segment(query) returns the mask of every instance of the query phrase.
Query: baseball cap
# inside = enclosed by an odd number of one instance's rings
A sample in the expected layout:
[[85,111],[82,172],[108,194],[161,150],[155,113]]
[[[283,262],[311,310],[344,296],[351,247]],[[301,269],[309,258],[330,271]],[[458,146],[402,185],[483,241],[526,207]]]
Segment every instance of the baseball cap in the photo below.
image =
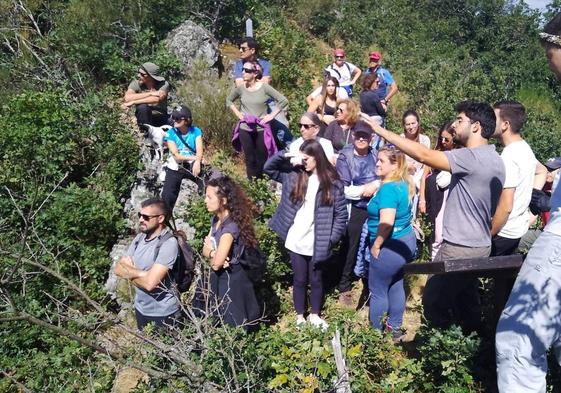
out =
[[181,105],[174,109],[174,110],[171,115],[171,116],[173,120],[189,119],[193,118],[192,117],[191,111],[187,106]]
[[345,51],[343,50],[344,49],[338,48],[334,50],[334,56],[345,56]]
[[380,60],[381,58],[381,53],[378,51],[373,51],[369,53],[369,59],[376,61]]
[[370,137],[373,133],[373,131],[369,124],[361,120],[358,120],[352,128],[353,133],[361,133],[368,134]]
[[561,157],[555,157],[547,160],[544,164],[548,169],[552,171],[557,169],[561,168]]

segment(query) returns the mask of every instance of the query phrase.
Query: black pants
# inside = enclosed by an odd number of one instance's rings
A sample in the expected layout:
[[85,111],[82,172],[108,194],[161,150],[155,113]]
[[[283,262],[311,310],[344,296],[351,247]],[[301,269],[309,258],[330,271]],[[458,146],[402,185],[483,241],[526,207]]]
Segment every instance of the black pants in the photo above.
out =
[[162,192],[162,198],[166,203],[172,211],[177,200],[181,187],[181,183],[184,178],[188,179],[196,183],[198,187],[200,193],[204,192],[204,182],[202,178],[196,177],[189,171],[180,167],[177,171],[166,168],[166,175]]
[[249,179],[254,178],[261,178],[263,174],[263,168],[267,158],[267,152],[264,140],[264,131],[250,132],[240,129],[240,133],[239,137],[245,157],[246,171],[247,176]]
[[[515,276],[496,275],[494,278],[494,290],[493,297],[494,307],[493,324],[496,325],[505,306],[515,281]],[[492,245],[491,256],[502,256],[515,254],[521,238],[515,239],[506,238],[496,235],[492,239]]]
[[156,329],[159,330],[169,327],[174,327],[181,317],[181,311],[171,314],[167,316],[148,316],[144,315],[139,311],[135,308],[135,313],[137,324],[138,330],[143,330],[148,324],[153,323]]
[[137,119],[137,125],[148,124],[158,127],[163,125],[168,124],[168,118],[167,114],[163,114],[153,111],[151,107],[147,104],[140,104],[136,106],[135,115]]
[[358,208],[352,205],[346,233],[343,244],[343,249],[341,255],[345,257],[341,277],[338,286],[339,293],[346,292],[351,290],[354,275],[353,271],[356,263],[356,258],[361,234],[364,223],[368,217],[368,213],[366,209]]

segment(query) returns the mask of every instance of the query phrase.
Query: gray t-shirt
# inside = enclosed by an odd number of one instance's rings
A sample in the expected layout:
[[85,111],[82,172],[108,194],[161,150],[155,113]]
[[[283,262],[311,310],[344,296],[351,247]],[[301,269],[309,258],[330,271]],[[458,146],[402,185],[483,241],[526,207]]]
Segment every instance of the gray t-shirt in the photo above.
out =
[[[131,256],[136,267],[142,270],[147,271],[156,263],[164,265],[171,271],[178,255],[178,247],[177,240],[173,236],[162,244],[158,254],[157,260],[154,263],[154,253],[156,245],[159,239],[169,229],[164,229],[160,235],[149,241],[146,241],[144,233],[137,236],[129,248],[126,255]],[[170,315],[178,311],[179,307],[179,301],[176,294],[172,288],[172,283],[168,274],[156,289],[150,292],[142,288],[135,287],[135,308],[142,314],[146,316],[157,317],[161,317]]]
[[491,245],[491,238],[490,229],[492,216],[495,212],[505,179],[505,169],[503,161],[495,150],[495,145],[486,145],[473,148],[462,148],[444,152],[450,164],[452,176],[444,214],[443,239],[452,243],[468,247],[485,247]]

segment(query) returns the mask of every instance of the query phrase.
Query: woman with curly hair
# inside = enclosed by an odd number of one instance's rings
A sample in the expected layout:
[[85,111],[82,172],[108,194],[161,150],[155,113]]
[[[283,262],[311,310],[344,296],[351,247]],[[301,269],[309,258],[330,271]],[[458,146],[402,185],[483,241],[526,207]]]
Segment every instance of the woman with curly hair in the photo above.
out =
[[264,170],[273,180],[282,183],[281,201],[270,223],[270,227],[282,240],[289,253],[293,272],[293,300],[297,316],[296,325],[306,323],[304,316],[306,310],[307,290],[309,284],[311,288],[310,299],[311,312],[307,320],[314,326],[325,329],[327,324],[320,316],[323,299],[322,265],[331,255],[332,249],[340,239],[346,228],[347,216],[346,203],[343,184],[339,181],[337,173],[327,158],[321,145],[317,140],[305,140],[300,149],[297,160],[281,151],[266,161]]
[[205,238],[203,249],[203,256],[208,258],[211,270],[208,287],[209,303],[213,309],[213,313],[219,315],[226,324],[233,326],[241,326],[247,330],[255,325],[260,316],[260,308],[258,304],[253,286],[239,260],[244,248],[256,248],[258,243],[252,223],[252,219],[257,209],[244,190],[229,177],[211,179],[207,184],[205,199],[207,210],[212,214],[210,234]]
[[[411,223],[411,202],[415,191],[415,187],[409,174],[405,155],[397,149],[385,147],[379,150],[376,166],[376,174],[380,177],[382,184],[378,192],[370,201],[367,207],[368,215],[368,228],[372,257],[370,261],[368,281],[370,293],[370,320],[373,327],[379,330],[387,329],[393,333],[394,340],[398,341],[402,339],[401,326],[405,309],[405,293],[403,283],[403,266],[412,260],[416,251],[416,240]],[[384,325],[383,319],[385,314],[389,315]]]

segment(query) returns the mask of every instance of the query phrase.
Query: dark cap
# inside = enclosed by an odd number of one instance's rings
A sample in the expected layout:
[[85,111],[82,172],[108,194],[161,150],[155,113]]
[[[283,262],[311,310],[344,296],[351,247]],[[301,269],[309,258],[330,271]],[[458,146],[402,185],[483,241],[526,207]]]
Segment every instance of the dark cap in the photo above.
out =
[[547,160],[544,164],[544,166],[548,168],[551,171],[561,168],[561,157],[554,157],[556,158],[551,158]]
[[361,120],[358,120],[352,128],[353,133],[361,133],[368,134],[370,137],[373,133],[373,131],[369,124]]
[[176,107],[172,113],[171,116],[173,120],[189,119],[193,118],[192,117],[191,111],[187,106],[181,105],[177,107]]

